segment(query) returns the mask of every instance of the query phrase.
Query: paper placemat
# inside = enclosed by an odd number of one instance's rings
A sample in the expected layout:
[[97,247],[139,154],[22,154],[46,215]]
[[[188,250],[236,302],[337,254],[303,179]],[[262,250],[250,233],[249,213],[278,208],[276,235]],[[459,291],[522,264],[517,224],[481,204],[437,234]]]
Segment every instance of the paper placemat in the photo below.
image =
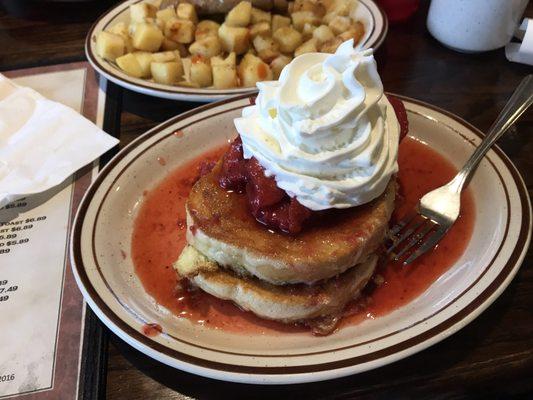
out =
[[[80,371],[84,354],[84,327],[86,308],[71,271],[68,254],[68,241],[75,212],[83,195],[96,175],[97,167],[95,163],[80,170],[58,187],[43,193],[18,200],[0,210],[0,323],[0,398],[49,399],[76,399],[80,390]],[[85,62],[14,71],[4,73],[18,84],[33,88],[49,99],[60,102],[79,112],[99,126],[103,127],[105,104],[105,80],[100,85],[94,71]]]

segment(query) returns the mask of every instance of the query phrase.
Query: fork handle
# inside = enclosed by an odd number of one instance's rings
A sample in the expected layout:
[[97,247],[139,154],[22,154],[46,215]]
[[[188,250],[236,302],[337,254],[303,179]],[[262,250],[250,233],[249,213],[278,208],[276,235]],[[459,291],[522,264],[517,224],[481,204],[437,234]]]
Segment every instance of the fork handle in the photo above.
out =
[[461,170],[449,184],[459,193],[468,179],[475,171],[478,165],[488,151],[492,146],[516,121],[528,108],[533,102],[533,75],[530,74],[524,78],[514,92],[480,144]]

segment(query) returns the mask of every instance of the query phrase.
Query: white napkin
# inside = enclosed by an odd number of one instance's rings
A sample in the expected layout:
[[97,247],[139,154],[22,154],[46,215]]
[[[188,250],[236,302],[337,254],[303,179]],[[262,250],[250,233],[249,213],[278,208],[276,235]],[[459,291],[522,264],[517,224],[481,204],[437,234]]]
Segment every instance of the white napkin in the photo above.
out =
[[71,108],[45,98],[32,89],[18,86],[0,73],[0,207],[22,197],[47,190],[59,184],[80,168],[89,163],[117,144],[118,140],[107,134]]
[[518,38],[522,38],[522,42],[518,43],[512,42],[506,45],[505,50],[506,57],[509,61],[533,65],[533,19],[525,18],[515,34]]

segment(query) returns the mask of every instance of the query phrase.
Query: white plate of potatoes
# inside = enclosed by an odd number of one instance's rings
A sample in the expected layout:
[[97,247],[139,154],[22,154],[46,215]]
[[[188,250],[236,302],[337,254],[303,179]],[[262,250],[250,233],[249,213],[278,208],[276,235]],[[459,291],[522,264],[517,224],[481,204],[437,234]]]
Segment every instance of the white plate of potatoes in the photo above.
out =
[[148,95],[176,100],[206,102],[219,100],[235,95],[253,92],[257,81],[277,79],[281,71],[294,57],[307,52],[334,52],[342,42],[353,38],[356,46],[377,48],[384,40],[388,26],[385,14],[372,0],[262,0],[240,1],[230,0],[233,6],[228,13],[209,14],[211,1],[215,10],[220,9],[221,0],[128,0],[118,5],[100,17],[91,28],[86,39],[86,54],[93,67],[108,79],[125,88]]

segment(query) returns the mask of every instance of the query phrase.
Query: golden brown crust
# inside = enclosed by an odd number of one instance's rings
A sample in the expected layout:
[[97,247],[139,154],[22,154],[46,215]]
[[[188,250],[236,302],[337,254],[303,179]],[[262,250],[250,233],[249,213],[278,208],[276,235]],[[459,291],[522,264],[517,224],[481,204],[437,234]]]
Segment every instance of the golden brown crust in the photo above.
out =
[[[394,206],[396,187],[395,181],[390,182],[384,194],[375,200],[365,205],[344,210],[335,210],[332,215],[314,226],[307,227],[299,234],[292,236],[267,229],[256,221],[249,211],[246,195],[226,192],[218,183],[220,162],[211,173],[201,178],[192,188],[187,205],[192,225],[188,228],[194,234],[196,228],[209,237],[232,246],[243,249],[257,257],[275,261],[279,265],[292,269],[293,275],[302,279],[286,279],[286,282],[310,282],[331,277],[362,261],[382,244]],[[267,276],[259,276],[276,284],[276,278],[271,279]],[[194,239],[188,241],[195,246]]]

